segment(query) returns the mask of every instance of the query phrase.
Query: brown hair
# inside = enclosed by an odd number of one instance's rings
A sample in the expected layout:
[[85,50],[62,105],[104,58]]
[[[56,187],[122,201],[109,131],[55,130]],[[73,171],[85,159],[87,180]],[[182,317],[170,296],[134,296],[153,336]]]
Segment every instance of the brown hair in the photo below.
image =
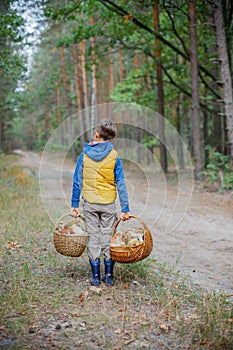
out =
[[96,130],[99,134],[100,138],[104,139],[105,141],[107,140],[111,140],[115,138],[117,132],[117,128],[115,123],[112,121],[108,119],[105,119],[100,122],[100,123],[96,128]]

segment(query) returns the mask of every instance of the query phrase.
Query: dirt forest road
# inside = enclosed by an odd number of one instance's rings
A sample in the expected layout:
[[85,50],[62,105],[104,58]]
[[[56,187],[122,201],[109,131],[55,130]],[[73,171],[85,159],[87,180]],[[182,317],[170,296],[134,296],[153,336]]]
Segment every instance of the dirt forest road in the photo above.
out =
[[[134,169],[125,169],[125,175],[130,195],[131,212],[137,215],[143,214],[143,219],[150,227],[154,240],[153,257],[160,263],[165,263],[190,276],[193,281],[209,290],[214,288],[217,292],[233,294],[233,193],[229,192],[224,194],[215,192],[207,192],[194,189],[189,207],[180,225],[171,233],[166,233],[166,225],[172,210],[167,204],[162,206],[164,195],[164,183],[166,182],[166,194],[170,203],[176,201],[177,191],[174,181],[166,181],[161,175],[153,176],[150,186],[150,195],[153,199],[153,204],[147,206],[143,212],[147,195],[147,182],[142,174]],[[65,193],[59,193],[56,188],[56,182],[61,174],[59,169],[61,161],[53,156],[50,160],[40,184],[48,195],[45,201],[49,207],[58,207],[58,203],[62,201],[61,210],[65,210],[62,205],[67,209],[69,205],[73,173],[75,165],[70,160],[66,160],[62,166],[62,185]],[[39,178],[40,154],[18,150],[20,157],[19,163],[33,170],[34,174]],[[179,194],[180,198],[175,214],[182,216],[187,199],[187,193],[191,185],[190,180],[186,179],[182,184],[182,190]],[[155,216],[158,218],[155,223]]]

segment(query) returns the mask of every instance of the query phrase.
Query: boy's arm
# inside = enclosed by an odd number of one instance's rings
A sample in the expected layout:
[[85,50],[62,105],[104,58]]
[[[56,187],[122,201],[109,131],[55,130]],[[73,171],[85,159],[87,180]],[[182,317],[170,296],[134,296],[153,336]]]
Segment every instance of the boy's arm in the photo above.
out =
[[75,216],[79,216],[80,214],[78,207],[79,207],[80,197],[82,189],[83,177],[83,154],[82,152],[78,159],[76,167],[73,178],[72,198],[71,201],[72,210],[71,214],[72,214]]
[[122,220],[126,220],[129,219],[130,216],[129,211],[130,213],[129,207],[128,196],[125,181],[123,168],[121,160],[119,157],[117,157],[115,166],[114,173],[117,189],[119,197],[122,215],[121,216]]

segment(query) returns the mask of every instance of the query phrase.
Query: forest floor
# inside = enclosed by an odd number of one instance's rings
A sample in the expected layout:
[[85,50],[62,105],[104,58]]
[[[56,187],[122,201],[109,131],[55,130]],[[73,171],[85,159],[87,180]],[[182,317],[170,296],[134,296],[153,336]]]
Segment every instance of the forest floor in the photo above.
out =
[[[115,264],[115,286],[111,288],[102,287],[100,295],[91,291],[89,281],[90,270],[86,253],[78,259],[67,258],[56,253],[52,243],[52,235],[53,223],[49,220],[39,194],[38,184],[40,161],[40,154],[33,152],[18,151],[16,155],[1,159],[1,206],[0,243],[1,247],[0,266],[2,271],[0,283],[1,299],[0,349],[115,349],[233,349],[232,323],[233,277],[232,273],[233,255],[233,193],[208,192],[194,187],[189,208],[186,212],[187,195],[192,185],[188,177],[182,181],[176,215],[180,217],[186,213],[179,226],[170,233],[166,233],[166,225],[173,209],[166,200],[164,205],[164,178],[158,175],[152,179],[152,174],[147,173],[147,178],[130,167],[126,167],[125,172],[130,195],[131,212],[143,218],[150,228],[154,241],[154,249],[151,258],[136,264],[125,265]],[[40,186],[49,189],[49,197],[44,199],[47,211],[53,218],[52,207],[59,207],[59,201],[64,201],[64,194],[57,193],[56,177],[60,170],[58,164],[60,160],[52,156],[49,162],[47,170],[40,179]],[[68,207],[74,164],[67,159],[63,165],[63,185]],[[171,204],[177,200],[177,182],[172,173],[167,176],[166,187],[166,195]],[[154,200],[154,206],[147,205],[148,180],[150,184],[149,190]]]

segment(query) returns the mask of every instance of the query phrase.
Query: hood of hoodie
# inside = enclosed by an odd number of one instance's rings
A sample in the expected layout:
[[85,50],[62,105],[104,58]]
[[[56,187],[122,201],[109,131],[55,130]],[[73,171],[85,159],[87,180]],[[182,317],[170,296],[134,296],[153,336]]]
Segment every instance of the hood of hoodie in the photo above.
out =
[[91,144],[86,143],[84,147],[84,153],[90,158],[95,161],[101,161],[110,153],[113,148],[113,145],[108,141],[104,142],[90,143]]

